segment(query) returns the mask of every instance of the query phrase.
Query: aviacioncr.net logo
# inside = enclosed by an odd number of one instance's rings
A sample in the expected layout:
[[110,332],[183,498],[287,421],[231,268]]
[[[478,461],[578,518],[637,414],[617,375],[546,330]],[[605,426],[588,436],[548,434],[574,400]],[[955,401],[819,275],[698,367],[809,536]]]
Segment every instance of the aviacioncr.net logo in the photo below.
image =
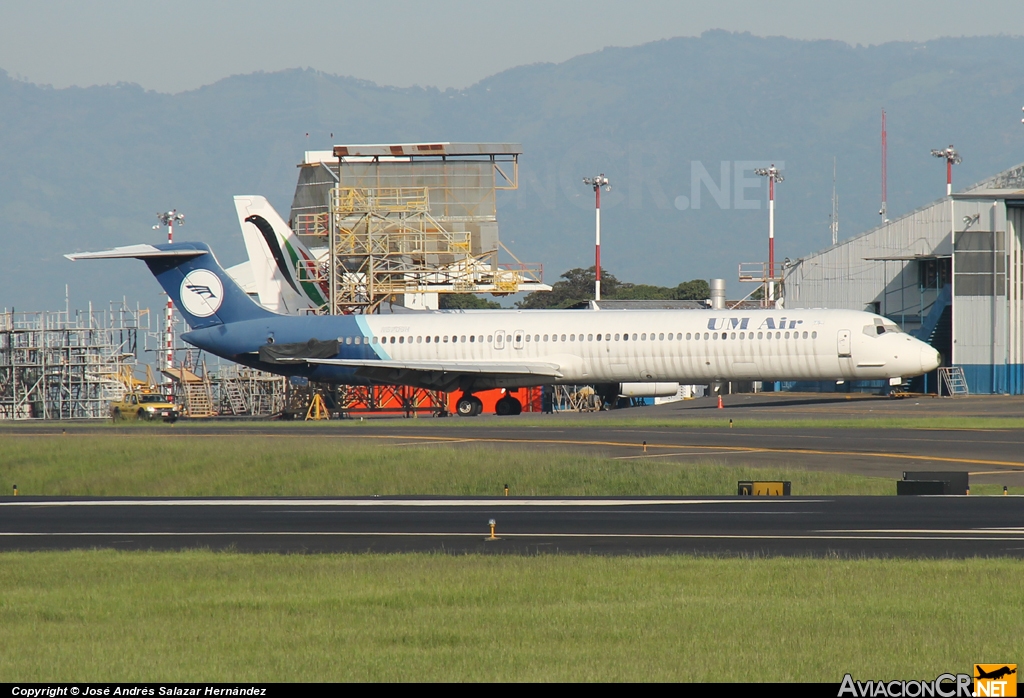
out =
[[857,698],[971,698],[972,694],[971,686],[973,678],[968,674],[943,673],[932,681],[880,680],[857,681],[849,674],[845,674],[837,697],[850,696]]
[[180,297],[182,308],[189,313],[196,317],[203,318],[213,315],[221,306],[223,299],[223,284],[216,274],[208,270],[202,269],[196,269],[187,274],[180,285]]

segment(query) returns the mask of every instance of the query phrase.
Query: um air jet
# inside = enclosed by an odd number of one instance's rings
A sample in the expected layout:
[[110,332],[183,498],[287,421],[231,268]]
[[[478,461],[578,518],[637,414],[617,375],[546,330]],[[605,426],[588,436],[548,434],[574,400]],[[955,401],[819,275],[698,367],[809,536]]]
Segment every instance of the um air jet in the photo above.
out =
[[[144,261],[192,328],[181,337],[194,346],[231,361],[278,374],[340,384],[397,384],[444,391],[461,390],[456,412],[464,417],[481,413],[482,403],[473,393],[486,389],[558,384],[597,384],[771,380],[895,380],[919,375],[939,367],[940,355],[934,348],[901,331],[892,321],[871,313],[842,310],[520,310],[423,312],[405,315],[281,315],[258,305],[228,276],[206,244],[188,242],[156,245],[142,244],[99,252],[66,255],[70,259],[136,258]],[[496,407],[500,414],[516,414],[522,406],[510,393]]]

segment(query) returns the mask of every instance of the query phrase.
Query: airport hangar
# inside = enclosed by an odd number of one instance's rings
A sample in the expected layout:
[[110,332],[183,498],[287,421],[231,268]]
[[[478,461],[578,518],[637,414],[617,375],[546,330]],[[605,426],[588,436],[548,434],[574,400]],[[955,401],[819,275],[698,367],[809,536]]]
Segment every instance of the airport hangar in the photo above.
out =
[[[972,186],[783,267],[785,307],[866,310],[884,315],[942,352],[944,366],[961,367],[971,394],[1024,394],[1024,200],[1024,162]],[[915,391],[938,392],[938,375],[934,372],[911,383]]]

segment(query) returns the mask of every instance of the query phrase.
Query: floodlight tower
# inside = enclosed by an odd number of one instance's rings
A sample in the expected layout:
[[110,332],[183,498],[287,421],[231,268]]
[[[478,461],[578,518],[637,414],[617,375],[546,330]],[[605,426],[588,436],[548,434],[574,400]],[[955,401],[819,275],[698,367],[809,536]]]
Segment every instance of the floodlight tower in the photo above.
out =
[[587,177],[583,178],[584,184],[592,187],[595,193],[596,227],[595,250],[595,300],[600,301],[601,266],[600,259],[600,191],[602,187],[607,191],[611,191],[611,186],[607,177],[602,173],[595,177]]
[[[173,302],[168,294],[166,307],[165,324],[165,346],[164,367],[168,369],[172,368],[174,360],[173,347]],[[162,227],[167,227],[167,243],[173,243],[173,229],[176,224],[180,226],[184,224],[185,215],[174,210],[156,214],[160,224],[153,226],[153,230],[158,230]]]
[[945,149],[940,150],[936,149],[931,150],[932,156],[945,159],[947,163],[947,196],[951,196],[952,192],[952,165],[959,164],[963,161],[953,145],[950,145]]
[[755,169],[755,174],[767,177],[769,184],[769,249],[768,272],[768,291],[767,300],[770,304],[775,301],[774,294],[774,216],[775,209],[774,196],[775,184],[784,181],[784,177],[776,167],[772,164],[769,168],[761,168]]

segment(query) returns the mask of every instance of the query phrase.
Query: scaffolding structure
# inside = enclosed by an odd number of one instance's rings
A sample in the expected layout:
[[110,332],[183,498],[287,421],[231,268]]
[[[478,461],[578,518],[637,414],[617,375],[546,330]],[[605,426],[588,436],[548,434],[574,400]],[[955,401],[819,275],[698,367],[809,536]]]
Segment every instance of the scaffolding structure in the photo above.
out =
[[406,417],[431,416],[442,416],[447,414],[446,393],[405,386],[386,385],[364,386],[339,385],[310,381],[303,384],[288,383],[282,417],[290,419],[301,418],[309,413],[318,398],[326,412],[333,417],[344,418],[361,414],[384,413],[401,414]]
[[122,303],[112,303],[103,310],[74,311],[4,312],[0,315],[0,419],[98,419],[108,417],[110,403],[123,397],[130,387],[130,380],[136,363],[138,335],[149,330],[149,313],[147,309],[131,308]]
[[[321,283],[329,289],[328,314],[375,313],[385,301],[393,302],[410,294],[471,293],[513,294],[525,290],[544,290],[542,264],[523,264],[499,241],[495,199],[499,190],[518,188],[518,145],[508,144],[471,144],[437,143],[363,146],[335,146],[332,152],[308,152],[302,166],[291,213],[291,225],[298,235],[316,238],[309,245],[327,244],[326,261],[300,263],[297,273],[302,281]],[[501,251],[514,261],[507,263],[498,262]]]
[[557,411],[594,412],[602,410],[604,406],[604,401],[591,385],[558,385],[552,387],[553,392],[552,401],[552,410]]
[[[763,262],[739,263],[738,281],[743,282],[753,282],[759,284],[753,291],[743,298],[741,302],[745,302],[757,293],[758,297],[758,306],[762,308],[770,308],[775,307],[775,303],[771,300],[773,289],[776,298],[784,298],[785,286],[785,276],[790,266],[787,262],[770,264]],[[730,309],[737,307],[730,305]]]
[[410,418],[424,413],[433,416],[447,414],[446,393],[407,386],[378,385],[365,387],[361,386],[339,386],[338,397],[338,411],[345,414],[353,414],[375,412],[399,412]]
[[217,397],[218,412],[222,415],[247,416],[271,416],[280,415],[285,409],[288,385],[285,377],[234,364],[220,367],[216,372],[212,381]]

